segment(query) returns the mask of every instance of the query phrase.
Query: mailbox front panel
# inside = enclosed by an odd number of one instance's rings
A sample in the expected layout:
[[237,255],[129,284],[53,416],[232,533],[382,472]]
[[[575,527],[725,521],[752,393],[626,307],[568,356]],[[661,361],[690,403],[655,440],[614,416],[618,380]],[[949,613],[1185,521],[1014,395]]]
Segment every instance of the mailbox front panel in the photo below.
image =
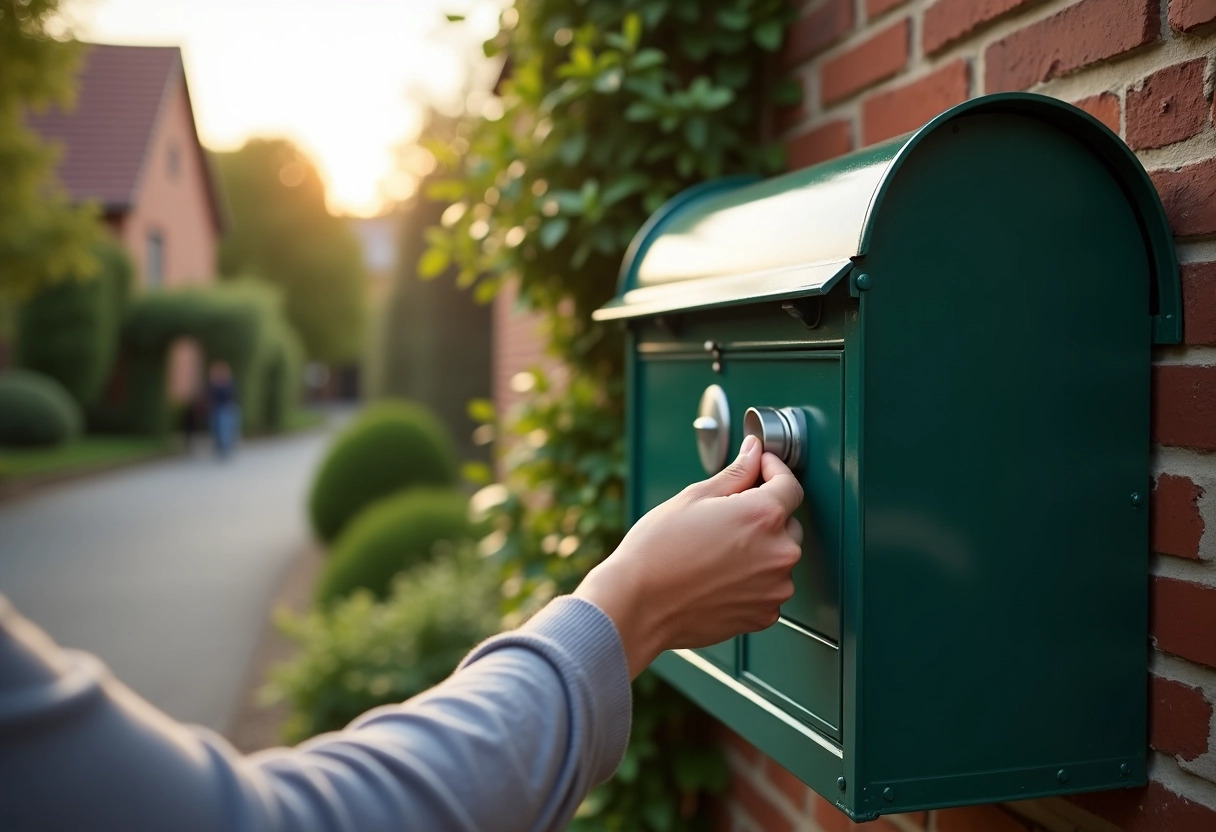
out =
[[697,651],[724,671],[741,680],[789,714],[833,738],[840,738],[841,714],[841,534],[843,431],[843,354],[836,350],[724,352],[717,371],[704,351],[643,357],[637,364],[637,390],[646,404],[635,429],[634,519],[707,475],[699,459],[693,422],[704,390],[711,385],[722,387],[728,404],[731,457],[742,440],[742,416],[748,406],[799,407],[806,416],[807,433],[803,463],[796,469],[808,497],[797,516],[806,531],[802,559],[794,571],[795,595],[782,609],[782,620],[770,629]]

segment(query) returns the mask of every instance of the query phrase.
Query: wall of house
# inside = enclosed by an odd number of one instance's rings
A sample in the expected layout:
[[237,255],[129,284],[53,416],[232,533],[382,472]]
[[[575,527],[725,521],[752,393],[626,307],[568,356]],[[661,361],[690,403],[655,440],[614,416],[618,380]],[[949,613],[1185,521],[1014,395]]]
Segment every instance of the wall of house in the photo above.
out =
[[[1216,72],[1216,0],[795,0],[799,14],[779,60],[780,71],[801,80],[805,95],[802,105],[773,113],[771,127],[787,147],[790,168],[806,166],[911,130],[949,106],[984,93],[1031,89],[1078,104],[1118,132],[1139,156],[1159,189],[1175,233],[1183,280],[1185,344],[1155,352],[1151,592],[1153,653],[1145,673],[1150,692],[1149,787],[1067,798],[893,816],[863,827],[876,832],[1088,832],[1097,830],[1211,832],[1216,827],[1216,534],[1205,533],[1216,523],[1216,301],[1216,129],[1213,125],[1213,88]],[[717,812],[720,830],[836,832],[854,827],[841,813],[739,737],[722,728],[733,781]]]
[[[159,233],[162,243],[162,287],[171,288],[212,283],[214,279],[218,234],[211,211],[203,162],[196,145],[192,116],[184,80],[179,77],[171,83],[147,151],[131,210],[121,221],[118,234],[134,262],[138,290],[149,289],[149,235]],[[170,400],[180,404],[196,393],[201,377],[201,352],[194,342],[184,339],[172,345],[168,355],[167,390]]]
[[[193,118],[189,105],[184,82],[179,79],[171,84],[147,152],[133,201],[133,209],[125,216],[121,231],[122,241],[134,260],[139,286],[147,286],[149,233],[159,232],[163,241],[165,287],[210,283],[213,279],[218,238],[207,195],[206,176],[193,132]],[[171,155],[177,156],[176,174],[171,168]]]

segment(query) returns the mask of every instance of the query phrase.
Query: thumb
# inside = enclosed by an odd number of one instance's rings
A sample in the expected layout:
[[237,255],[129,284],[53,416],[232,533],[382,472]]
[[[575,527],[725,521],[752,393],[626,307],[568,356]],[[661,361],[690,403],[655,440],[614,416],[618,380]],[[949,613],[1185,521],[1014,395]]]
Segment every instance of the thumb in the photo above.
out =
[[695,491],[699,497],[713,497],[726,496],[744,491],[754,486],[760,476],[760,464],[762,455],[759,440],[754,436],[750,435],[744,438],[738,457],[725,468],[712,477],[697,484]]

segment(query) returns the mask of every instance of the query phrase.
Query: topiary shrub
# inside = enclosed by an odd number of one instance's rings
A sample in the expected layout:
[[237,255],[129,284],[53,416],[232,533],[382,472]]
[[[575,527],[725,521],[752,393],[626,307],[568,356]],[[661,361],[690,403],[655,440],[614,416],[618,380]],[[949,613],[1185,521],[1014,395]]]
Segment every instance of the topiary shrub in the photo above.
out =
[[89,406],[98,399],[111,372],[118,349],[123,310],[132,279],[132,266],[125,252],[114,242],[108,241],[94,248],[101,269],[91,280],[65,280],[44,289],[22,305],[17,319],[16,352],[20,366],[49,376],[60,382],[81,406]]
[[81,414],[78,406],[64,387],[52,378],[41,374],[23,370],[0,372],[0,445],[21,446],[41,445],[46,446],[58,445],[79,435],[81,426]]
[[374,501],[399,491],[418,486],[451,486],[457,482],[457,464],[452,440],[444,427],[429,410],[417,404],[403,401],[386,401],[369,406],[335,440],[322,463],[313,484],[309,499],[309,513],[314,530],[321,540],[332,543],[355,516]]
[[301,353],[296,336],[283,318],[281,298],[275,288],[246,279],[208,287],[144,293],[130,303],[123,329],[123,356],[113,385],[113,396],[94,412],[94,422],[103,429],[148,434],[166,432],[171,422],[165,389],[167,353],[173,341],[181,337],[191,337],[200,343],[208,361],[227,361],[234,373],[244,428],[251,433],[280,431],[299,394]]
[[385,498],[372,504],[347,525],[334,546],[321,574],[316,591],[316,603],[327,606],[359,589],[366,589],[379,599],[387,596],[395,576],[404,570],[431,559],[441,548],[451,551],[455,544],[471,540],[474,534],[468,515],[468,498],[457,490],[410,489]]
[[317,610],[303,617],[281,616],[278,625],[300,647],[294,659],[275,670],[268,691],[272,699],[286,700],[292,711],[285,728],[285,739],[294,742],[324,731],[339,729],[371,707],[406,700],[445,679],[471,647],[498,630],[497,602],[499,593],[496,570],[491,569],[466,546],[450,557],[416,567],[398,578],[385,602],[377,602],[370,592],[360,591],[327,610]]

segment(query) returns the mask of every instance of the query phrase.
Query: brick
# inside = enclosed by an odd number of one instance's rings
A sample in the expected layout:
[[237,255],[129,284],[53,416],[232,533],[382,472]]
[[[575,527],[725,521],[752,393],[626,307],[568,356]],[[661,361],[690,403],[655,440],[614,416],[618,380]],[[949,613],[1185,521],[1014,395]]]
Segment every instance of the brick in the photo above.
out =
[[905,68],[909,58],[910,21],[905,19],[824,63],[820,71],[821,99],[825,107],[852,95],[873,84],[893,76]]
[[768,779],[789,801],[792,806],[800,810],[805,804],[808,792],[808,787],[794,775],[770,758],[765,762],[765,774]]
[[1205,491],[1187,477],[1164,474],[1158,478],[1153,491],[1150,514],[1150,547],[1154,552],[1199,560],[1199,543],[1204,531],[1204,521],[1200,513],[1197,501]]
[[968,60],[960,59],[948,64],[925,77],[902,86],[875,94],[865,100],[862,109],[862,144],[871,144],[915,129],[933,117],[952,106],[967,100],[970,88],[970,68]]
[[1208,751],[1210,725],[1213,709],[1204,697],[1202,690],[1183,683],[1150,675],[1150,708],[1149,713],[1150,745],[1157,750],[1190,761]]
[[1216,0],[1170,0],[1168,17],[1170,25],[1173,29],[1180,31],[1189,31],[1203,25],[1216,21]]
[[865,6],[867,19],[871,20],[907,2],[907,0],[866,0]]
[[793,821],[767,798],[763,795],[744,777],[737,775],[731,779],[730,796],[738,806],[742,808],[759,829],[775,832],[792,832],[794,826]]
[[1152,372],[1153,389],[1152,404],[1152,436],[1156,443],[1169,446],[1193,448],[1204,451],[1216,450],[1216,367],[1189,365],[1154,365]]
[[781,58],[782,64],[786,67],[794,66],[814,56],[836,42],[854,28],[854,8],[852,0],[827,0],[827,2],[813,9],[798,19],[788,30]]
[[937,0],[924,13],[922,40],[925,54],[932,55],[1011,13],[1039,2],[1041,0]]
[[1110,92],[1105,92],[1100,94],[1073,102],[1073,104],[1101,121],[1115,133],[1119,134],[1121,130],[1121,113],[1119,96]]
[[1216,590],[1203,585],[1157,576],[1152,579],[1151,590],[1150,628],[1158,649],[1211,667],[1216,667]]
[[1208,107],[1204,87],[1204,76],[1207,62],[1204,57],[1167,67],[1152,74],[1143,80],[1139,89],[1129,90],[1127,94],[1127,120],[1126,141],[1135,150],[1162,147],[1192,137],[1202,131],[1208,120]]
[[852,129],[849,121],[839,120],[808,131],[791,139],[786,142],[787,160],[787,168],[794,169],[804,167],[845,154],[852,149]]
[[1216,233],[1216,157],[1175,169],[1162,169],[1149,173],[1160,195],[1175,236],[1186,236]]
[[1029,826],[993,804],[934,811],[937,832],[1029,832]]
[[985,84],[987,92],[1020,90],[1124,53],[1158,40],[1160,26],[1158,0],[1082,0],[1056,14],[1021,29],[989,45],[985,53],[986,75]]
[[1158,782],[1150,781],[1146,788],[1123,789],[1069,796],[1069,800],[1082,808],[1111,822],[1124,832],[1212,832],[1216,827],[1216,811],[1176,794]]
[[1184,342],[1189,345],[1216,345],[1216,262],[1185,264],[1181,266],[1181,279],[1184,325],[1183,330]]

